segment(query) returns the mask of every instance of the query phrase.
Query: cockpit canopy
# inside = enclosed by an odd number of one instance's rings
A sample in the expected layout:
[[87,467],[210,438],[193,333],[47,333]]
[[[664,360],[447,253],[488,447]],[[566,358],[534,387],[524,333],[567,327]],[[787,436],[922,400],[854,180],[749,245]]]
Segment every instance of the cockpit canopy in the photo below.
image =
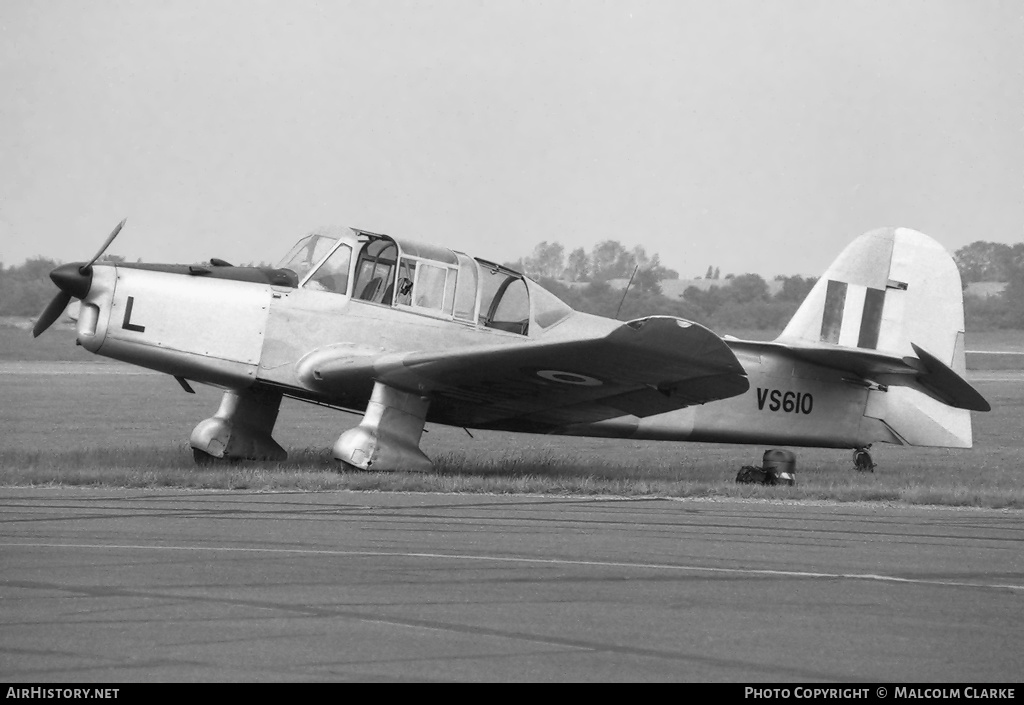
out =
[[573,310],[558,298],[521,274],[505,267],[444,248],[355,229],[337,228],[319,230],[303,238],[291,249],[278,266],[295,272],[303,289],[347,296],[353,300],[408,310],[420,314],[523,335],[536,335],[567,317]]

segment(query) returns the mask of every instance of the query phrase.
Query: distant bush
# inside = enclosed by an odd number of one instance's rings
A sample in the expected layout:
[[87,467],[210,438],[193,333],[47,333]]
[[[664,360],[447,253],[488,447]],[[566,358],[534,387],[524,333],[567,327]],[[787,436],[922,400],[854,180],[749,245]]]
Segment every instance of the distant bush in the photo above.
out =
[[722,306],[711,318],[710,326],[714,329],[733,329],[782,330],[796,312],[798,304],[793,302],[770,300],[761,300],[747,303],[731,301]]
[[40,257],[28,260],[20,266],[6,268],[0,267],[0,315],[13,316],[37,316],[57,292],[48,275],[50,271],[58,265],[56,261]]

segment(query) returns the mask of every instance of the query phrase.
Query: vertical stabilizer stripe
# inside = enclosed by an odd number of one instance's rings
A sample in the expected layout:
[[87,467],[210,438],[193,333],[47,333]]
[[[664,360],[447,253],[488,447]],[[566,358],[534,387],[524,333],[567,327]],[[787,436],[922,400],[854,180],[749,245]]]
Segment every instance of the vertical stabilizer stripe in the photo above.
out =
[[876,349],[877,347],[885,299],[886,291],[881,289],[867,288],[857,347],[871,349]]
[[856,284],[848,283],[843,311],[842,324],[838,345],[846,347],[856,347],[859,335],[864,309],[864,305],[868,287]]
[[827,286],[820,338],[822,342],[837,344],[840,336],[848,283],[829,280]]

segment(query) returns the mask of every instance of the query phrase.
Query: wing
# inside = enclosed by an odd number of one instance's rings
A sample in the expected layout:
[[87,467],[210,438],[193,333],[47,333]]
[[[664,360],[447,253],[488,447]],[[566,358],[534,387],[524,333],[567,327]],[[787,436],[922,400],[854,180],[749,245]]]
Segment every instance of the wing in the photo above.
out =
[[432,398],[429,420],[463,426],[544,432],[571,424],[591,422],[626,415],[647,416],[741,394],[750,388],[743,368],[724,341],[705,327],[677,318],[657,316],[624,323],[601,337],[546,342],[537,339],[499,346],[475,347],[370,358],[354,356],[340,349],[326,348],[307,355],[299,364],[299,379],[309,388],[331,398],[343,398],[354,389],[365,389],[372,380]]
[[872,350],[831,345],[798,345],[773,342],[729,341],[735,349],[764,350],[821,366],[846,372],[859,379],[885,385],[910,387],[952,407],[976,411],[990,411],[990,405],[977,390],[954,370],[916,344],[910,344],[917,357],[891,355]]

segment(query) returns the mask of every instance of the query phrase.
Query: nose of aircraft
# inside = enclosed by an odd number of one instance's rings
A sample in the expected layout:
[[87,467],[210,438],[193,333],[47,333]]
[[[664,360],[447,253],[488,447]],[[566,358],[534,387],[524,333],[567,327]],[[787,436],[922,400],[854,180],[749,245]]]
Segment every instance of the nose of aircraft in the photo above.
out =
[[48,328],[57,320],[73,298],[83,299],[88,295],[92,281],[92,270],[91,263],[71,263],[56,268],[50,273],[50,277],[60,290],[47,306],[37,320],[33,328],[33,337],[37,337]]
[[92,268],[84,263],[73,263],[59,266],[48,275],[60,290],[78,299],[85,299],[91,287],[92,277]]
[[43,311],[37,320],[33,328],[33,337],[37,337],[55,322],[73,298],[83,299],[88,295],[92,282],[92,266],[103,254],[125,224],[123,219],[113,230],[94,257],[89,262],[67,264],[56,268],[50,273],[50,277],[60,290]]

